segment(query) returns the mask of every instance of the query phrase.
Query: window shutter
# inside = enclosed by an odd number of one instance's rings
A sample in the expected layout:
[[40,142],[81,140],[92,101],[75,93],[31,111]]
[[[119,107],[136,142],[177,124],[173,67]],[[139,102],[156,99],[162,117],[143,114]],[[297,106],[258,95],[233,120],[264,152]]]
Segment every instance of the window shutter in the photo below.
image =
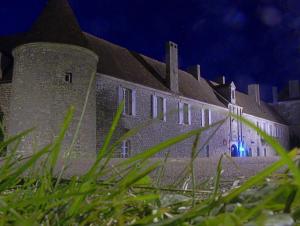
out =
[[163,115],[163,120],[166,121],[166,109],[167,107],[166,102],[166,98],[164,98],[163,101],[163,111],[164,117]]
[[191,106],[189,103],[188,108],[188,122],[190,126],[192,121],[191,114]]
[[132,115],[135,116],[136,116],[136,90],[132,90]]
[[179,109],[178,108],[179,118],[179,124],[183,124],[183,103],[180,102],[178,107]]
[[204,127],[205,125],[205,113],[204,109],[201,109],[201,127]]
[[156,95],[152,95],[152,116],[153,118],[157,118],[157,99]]
[[208,115],[209,120],[209,125],[213,124],[212,123],[211,110],[210,109],[208,110],[209,116]]

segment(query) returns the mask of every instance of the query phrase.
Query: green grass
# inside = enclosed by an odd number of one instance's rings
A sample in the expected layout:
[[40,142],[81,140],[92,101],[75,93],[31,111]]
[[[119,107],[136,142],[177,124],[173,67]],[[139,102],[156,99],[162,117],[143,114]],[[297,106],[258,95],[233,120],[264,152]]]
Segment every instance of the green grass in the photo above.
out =
[[[218,128],[224,121],[220,121],[208,127],[190,131],[156,145],[115,165],[113,170],[108,166],[113,152],[118,146],[122,140],[137,133],[139,129],[131,130],[115,143],[110,143],[115,132],[122,113],[122,104],[117,113],[103,146],[99,152],[94,164],[86,174],[66,180],[62,177],[63,171],[57,179],[54,173],[61,150],[61,144],[72,119],[74,108],[70,109],[65,118],[58,136],[52,144],[45,147],[27,159],[16,158],[17,149],[21,139],[29,134],[31,130],[26,131],[8,139],[0,144],[0,151],[4,151],[6,146],[12,147],[0,164],[0,225],[118,225],[287,225],[300,224],[300,196],[299,192],[300,180],[300,170],[295,160],[296,150],[288,152],[275,140],[246,120],[235,116],[239,120],[258,132],[274,149],[280,157],[279,161],[272,164],[256,175],[245,181],[242,185],[224,193],[220,189],[222,157],[218,164],[213,189],[207,193],[205,199],[201,194],[202,190],[197,185],[193,164],[197,154],[196,149],[202,132],[208,129]],[[191,175],[192,181],[191,190],[178,189],[185,181],[178,179],[179,183],[172,186],[162,187],[163,181],[150,179],[149,174],[155,170],[161,178],[165,170],[164,165],[167,161],[168,155],[159,162],[151,163],[150,159],[167,148],[193,136],[195,140],[191,153],[190,162],[180,175]],[[284,173],[275,173],[283,167],[287,167]]]

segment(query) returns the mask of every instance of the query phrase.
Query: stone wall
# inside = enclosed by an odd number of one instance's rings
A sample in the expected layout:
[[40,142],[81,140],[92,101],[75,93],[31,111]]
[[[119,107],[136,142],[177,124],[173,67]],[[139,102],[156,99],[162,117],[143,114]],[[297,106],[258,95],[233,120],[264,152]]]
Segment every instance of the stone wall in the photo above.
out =
[[[109,76],[98,74],[97,79],[97,146],[99,149],[110,127],[118,105],[118,89],[120,86],[136,91],[136,116],[130,116],[123,115],[115,137],[118,138],[127,131],[138,127],[142,127],[140,131],[130,139],[132,143],[133,154],[144,151],[156,144],[184,133],[201,127],[201,109],[211,109],[212,124],[226,118],[228,114],[229,109],[203,103],[175,95],[117,79]],[[230,130],[228,118],[223,125],[217,130],[215,134],[211,137],[216,128],[212,128],[201,135],[200,143],[197,148],[200,153],[199,157],[217,157],[224,153],[230,154],[230,144],[229,140]],[[252,156],[257,156],[257,146],[260,150],[260,156],[271,156],[275,155],[272,149],[262,141],[255,131],[243,126],[243,137],[247,148],[251,147],[252,151]],[[167,114],[166,121],[153,120],[151,109],[151,100],[153,94],[166,98]],[[193,137],[173,146],[169,150],[172,157],[190,157],[194,139]],[[191,125],[180,125],[178,115],[178,103],[181,102],[191,104]],[[286,148],[288,145],[288,129],[286,125],[275,124],[281,127],[284,133],[279,139]],[[266,122],[275,126],[274,122],[255,117],[250,118],[255,124],[257,121],[262,125]],[[162,152],[157,156],[163,156]],[[209,138],[207,145],[204,145]]]
[[[281,124],[277,123],[250,115],[248,115],[244,114],[244,117],[256,125],[258,124],[260,128],[270,135],[275,139],[280,142],[282,146],[288,150],[289,148],[289,127],[286,125]],[[254,130],[244,125],[243,126],[243,138],[245,141],[246,147],[251,148],[252,154],[253,157],[262,156],[272,156],[276,155],[276,154],[270,145]],[[272,134],[270,134],[270,125],[272,129]],[[277,129],[277,134],[276,131],[276,127]]]
[[300,100],[292,100],[290,101],[278,102],[275,106],[280,115],[288,122],[290,126],[291,142],[292,148],[296,146],[300,147]]
[[[201,127],[201,109],[211,109],[212,119],[212,123],[226,118],[227,112],[226,108],[217,107],[180,97],[171,94],[153,90],[130,83],[125,82],[102,75],[98,75],[97,80],[97,141],[98,147],[100,147],[110,127],[118,105],[118,87],[122,86],[136,91],[136,116],[123,116],[120,123],[119,133],[139,127],[146,123],[136,136],[131,138],[133,153],[141,152],[161,142],[187,132]],[[214,156],[228,151],[228,147],[222,141],[228,138],[228,120],[217,131],[212,140],[208,143],[209,147],[209,156]],[[151,110],[151,97],[155,94],[166,98],[167,114],[166,121],[153,120]],[[190,156],[194,138],[192,138],[171,147],[171,157],[183,157]],[[191,116],[192,120],[191,125],[180,125],[178,117],[178,107],[179,101],[191,104]],[[200,143],[196,150],[201,152],[201,156],[206,156],[207,149],[200,150],[201,146],[205,143],[216,128],[215,127],[205,132],[201,135]],[[162,156],[161,152],[158,156]]]
[[3,121],[5,132],[7,132],[7,127],[9,118],[9,111],[11,92],[11,83],[0,83],[0,110],[4,115]]
[[[63,143],[62,147],[65,151],[72,142],[75,131],[80,118],[89,84],[92,75],[96,73],[98,58],[94,53],[89,50],[79,47],[70,45],[47,43],[32,43],[21,46],[14,50],[14,56],[15,60],[12,87],[12,93],[10,109],[9,134],[13,135],[30,128],[36,129],[22,141],[18,151],[29,153],[45,146],[52,142],[57,137],[68,109],[72,106],[75,108],[74,116]],[[94,80],[86,109],[86,113],[83,118],[79,135],[74,148],[79,153],[95,155],[96,133],[95,80]],[[66,76],[71,74],[72,78],[72,82],[66,81]]]

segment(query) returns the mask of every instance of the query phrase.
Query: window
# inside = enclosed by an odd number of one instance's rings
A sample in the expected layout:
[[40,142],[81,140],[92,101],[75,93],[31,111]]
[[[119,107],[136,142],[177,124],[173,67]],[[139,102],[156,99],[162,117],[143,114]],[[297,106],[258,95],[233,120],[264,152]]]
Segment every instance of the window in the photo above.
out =
[[131,153],[131,141],[129,140],[124,141],[122,143],[121,152],[119,157],[122,158],[129,158]]
[[65,82],[72,83],[73,78],[72,77],[72,73],[68,72],[66,73],[65,74]]
[[209,157],[209,145],[206,145],[206,157]]
[[261,148],[257,147],[257,156],[260,156],[260,149]]
[[119,104],[124,98],[124,107],[123,114],[128,115],[136,116],[136,91],[131,89],[120,87],[119,88]]
[[185,124],[189,124],[189,105],[185,103],[183,105],[183,123]]
[[206,126],[211,125],[211,110],[207,109],[202,109],[202,126]]
[[267,132],[266,129],[266,123],[263,123],[263,131],[266,132]]
[[272,136],[273,134],[273,130],[272,125],[269,125],[269,135]]
[[165,121],[166,121],[166,99],[162,97],[154,95],[152,97],[152,117],[155,118]]
[[189,104],[185,103],[179,103],[179,124],[191,125],[191,106]]
[[250,147],[249,150],[248,157],[252,157],[252,149]]
[[232,89],[231,94],[232,99],[235,99],[235,91],[233,90]]
[[267,151],[265,147],[264,149],[264,155],[266,158],[267,155]]
[[132,115],[132,90],[128,89],[124,89],[123,92],[124,90],[123,95],[125,100],[124,107],[124,111],[126,115]]

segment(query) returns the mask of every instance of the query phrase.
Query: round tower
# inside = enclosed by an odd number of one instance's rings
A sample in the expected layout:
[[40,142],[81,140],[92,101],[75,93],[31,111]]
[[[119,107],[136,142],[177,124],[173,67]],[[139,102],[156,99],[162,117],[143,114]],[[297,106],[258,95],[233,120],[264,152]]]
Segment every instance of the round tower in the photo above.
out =
[[[98,57],[95,53],[88,49],[87,42],[84,35],[79,27],[70,7],[66,0],[49,0],[48,4],[43,12],[26,37],[26,43],[14,49],[13,53],[14,59],[14,65],[10,111],[9,134],[14,135],[18,133],[34,127],[34,131],[23,139],[18,150],[26,154],[31,153],[45,146],[54,141],[59,132],[65,116],[70,106],[74,106],[75,110],[74,116],[61,149],[66,150],[71,144],[82,112],[91,78],[95,75],[97,69]],[[85,114],[83,118],[78,137],[75,144],[74,149],[84,155],[90,155],[94,156],[96,153],[96,109],[95,80],[93,80]]]

